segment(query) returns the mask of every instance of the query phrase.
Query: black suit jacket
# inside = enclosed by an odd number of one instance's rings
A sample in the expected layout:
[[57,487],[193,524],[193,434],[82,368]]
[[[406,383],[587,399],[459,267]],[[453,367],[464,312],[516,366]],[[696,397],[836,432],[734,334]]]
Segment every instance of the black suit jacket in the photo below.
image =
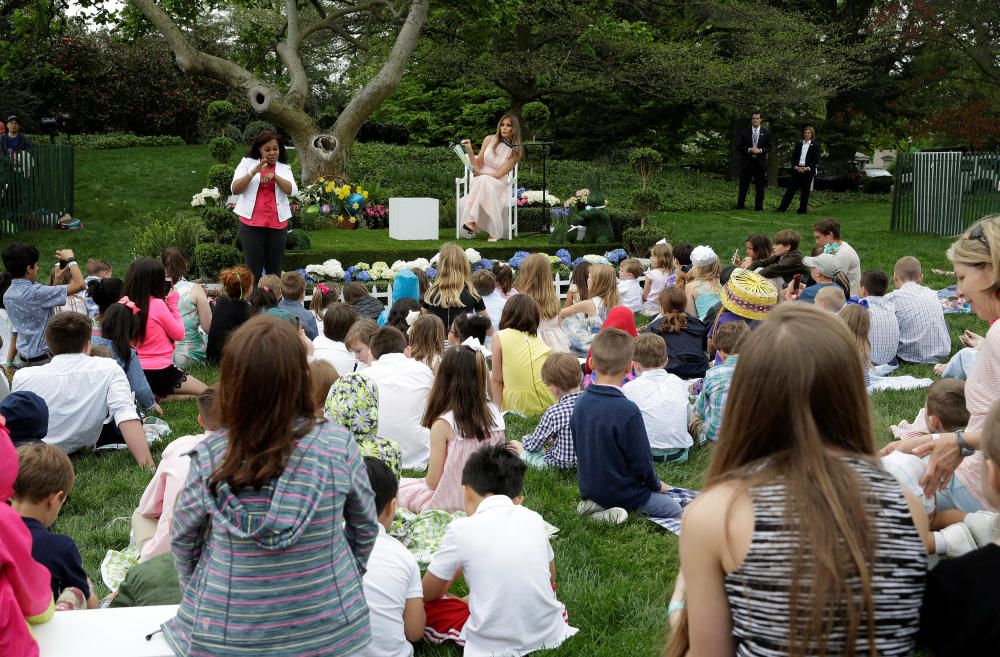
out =
[[[817,143],[814,139],[810,144],[806,157],[806,165],[810,170],[810,175],[815,175],[820,154],[820,150]],[[793,167],[798,166],[801,159],[801,151],[804,144],[801,142],[793,148],[792,154],[790,160],[790,165]]]
[[737,150],[745,160],[755,159],[766,160],[768,154],[771,149],[771,136],[769,130],[762,126],[760,130],[757,147],[763,150],[760,154],[748,153],[749,149],[753,147],[752,127],[744,128],[741,132],[737,144]]

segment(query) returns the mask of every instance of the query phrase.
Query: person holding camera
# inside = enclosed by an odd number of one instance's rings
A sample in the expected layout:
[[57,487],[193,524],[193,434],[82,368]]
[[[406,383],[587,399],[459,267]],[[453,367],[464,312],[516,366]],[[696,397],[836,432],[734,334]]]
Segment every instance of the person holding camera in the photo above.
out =
[[44,365],[52,359],[45,337],[45,329],[56,308],[66,305],[68,296],[82,291],[85,286],[84,277],[71,249],[58,250],[55,254],[58,261],[57,275],[61,276],[68,271],[70,279],[67,285],[42,285],[37,282],[40,253],[34,245],[20,242],[7,245],[2,254],[3,265],[13,278],[3,298],[4,304],[13,328],[11,344],[6,346],[3,365],[8,374],[13,375],[15,358],[19,359],[20,367]]
[[298,192],[291,168],[287,163],[286,151],[277,134],[270,131],[263,131],[257,135],[246,154],[237,167],[231,186],[231,192],[238,196],[235,211],[240,220],[239,237],[244,254],[246,267],[252,272],[254,281],[259,281],[264,270],[268,274],[281,275],[287,232],[287,223],[291,215],[289,198]]

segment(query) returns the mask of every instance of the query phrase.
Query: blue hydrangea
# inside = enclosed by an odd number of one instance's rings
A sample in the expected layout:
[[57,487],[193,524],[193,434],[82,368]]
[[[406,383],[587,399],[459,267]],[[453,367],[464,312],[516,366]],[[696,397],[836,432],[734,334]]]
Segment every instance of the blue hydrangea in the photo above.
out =
[[524,259],[531,255],[525,251],[518,251],[511,257],[508,263],[513,269],[519,269]]
[[493,270],[492,269],[494,265],[494,261],[486,258],[482,258],[479,263],[477,263],[478,267],[475,268],[477,269]]
[[572,262],[572,257],[570,253],[565,249],[558,249],[555,255],[560,259],[561,263],[567,266],[570,266]]
[[620,248],[607,252],[604,256],[609,262],[613,264],[617,264],[628,257],[624,249]]
[[358,281],[365,282],[369,282],[372,280],[370,275],[367,271],[361,270],[363,271],[358,272],[356,278]]
[[432,267],[425,270],[425,274],[427,275],[428,279],[433,280],[437,278],[438,272],[436,268]]
[[307,284],[316,284],[317,281],[308,273],[303,269],[297,269],[296,272],[303,276]]
[[345,283],[354,281],[354,275],[356,270],[354,266],[350,266],[345,270],[344,275],[344,279]]
[[579,257],[572,261],[571,265],[570,266],[575,269],[579,264],[586,262],[584,258],[583,257]]

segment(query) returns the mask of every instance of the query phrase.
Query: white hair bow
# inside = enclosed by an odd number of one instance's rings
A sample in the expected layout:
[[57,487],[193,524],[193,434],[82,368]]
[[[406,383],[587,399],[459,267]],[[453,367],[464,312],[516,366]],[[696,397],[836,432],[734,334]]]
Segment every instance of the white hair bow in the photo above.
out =
[[421,315],[420,311],[409,311],[406,317],[406,322],[408,327],[412,327],[413,325],[420,316]]
[[461,346],[465,346],[468,347],[474,351],[478,351],[487,359],[491,358],[491,352],[475,337],[470,337],[461,343]]

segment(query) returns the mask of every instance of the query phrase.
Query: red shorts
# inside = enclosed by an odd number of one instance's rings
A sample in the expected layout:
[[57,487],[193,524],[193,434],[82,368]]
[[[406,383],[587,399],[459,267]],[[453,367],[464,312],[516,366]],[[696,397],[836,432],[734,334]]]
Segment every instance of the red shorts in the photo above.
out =
[[425,602],[426,622],[424,638],[430,642],[436,644],[451,641],[464,647],[464,640],[460,638],[461,632],[470,615],[468,603],[460,598],[446,596],[430,602]]

